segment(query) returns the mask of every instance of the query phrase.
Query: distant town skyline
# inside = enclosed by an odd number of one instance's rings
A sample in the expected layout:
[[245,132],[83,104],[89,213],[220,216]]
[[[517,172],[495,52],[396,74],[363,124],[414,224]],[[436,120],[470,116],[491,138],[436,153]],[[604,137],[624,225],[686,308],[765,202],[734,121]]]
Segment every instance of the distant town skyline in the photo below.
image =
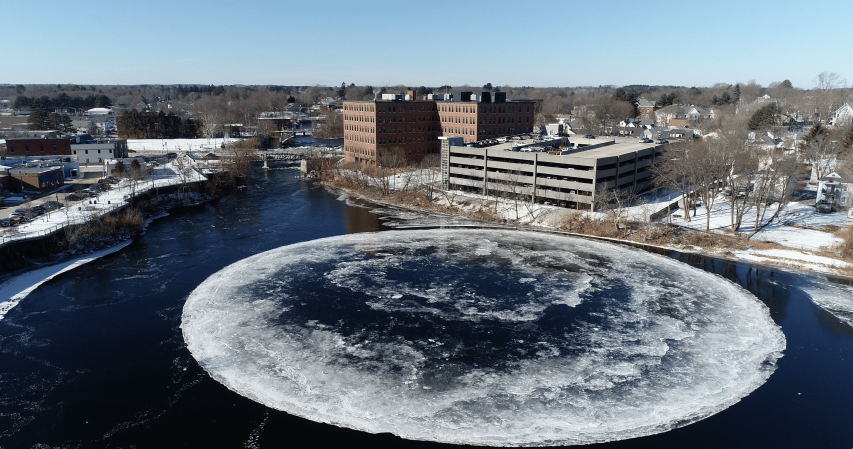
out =
[[811,4],[789,1],[722,2],[695,4],[665,1],[643,6],[634,2],[491,2],[487,4],[442,1],[411,4],[384,1],[350,2],[337,1],[281,2],[267,0],[188,2],[101,3],[84,0],[71,5],[54,0],[39,2],[14,2],[4,6],[3,69],[0,73],[0,84],[257,84],[338,86],[342,83],[379,86],[502,85],[547,87],[643,84],[693,86],[755,82],[764,86],[787,79],[797,88],[812,88],[815,75],[833,71],[849,82],[853,79],[853,62],[844,51],[849,18],[853,13],[853,2],[834,1]]

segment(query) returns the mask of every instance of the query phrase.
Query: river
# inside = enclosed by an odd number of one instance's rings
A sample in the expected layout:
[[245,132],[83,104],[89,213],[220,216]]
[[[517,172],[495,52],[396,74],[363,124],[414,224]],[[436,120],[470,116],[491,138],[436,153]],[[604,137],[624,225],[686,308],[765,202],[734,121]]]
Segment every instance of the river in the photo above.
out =
[[[157,220],[125,249],[50,280],[34,291],[0,322],[0,448],[61,447],[283,447],[289,445],[371,445],[375,447],[426,447],[440,444],[409,441],[387,434],[373,435],[305,420],[268,408],[231,391],[210,377],[188,352],[180,329],[183,304],[192,290],[212,274],[237,261],[280,246],[336,235],[387,230],[405,224],[412,216],[350,205],[338,194],[297,178],[295,170],[258,171],[248,188],[214,202],[172,211],[168,217]],[[813,304],[801,288],[813,275],[670,252],[669,256],[737,282],[764,302],[787,338],[787,348],[768,382],[731,407],[704,420],[657,435],[609,443],[608,447],[850,447],[853,442],[853,328]]]

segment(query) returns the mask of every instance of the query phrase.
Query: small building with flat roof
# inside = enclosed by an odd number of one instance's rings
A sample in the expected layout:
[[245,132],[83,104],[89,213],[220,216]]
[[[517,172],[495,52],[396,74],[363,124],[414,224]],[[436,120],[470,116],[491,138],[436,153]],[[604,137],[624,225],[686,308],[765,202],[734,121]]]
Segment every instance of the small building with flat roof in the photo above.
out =
[[27,189],[41,191],[45,191],[52,190],[64,185],[64,179],[62,167],[50,166],[40,166],[38,167],[23,167],[13,168],[9,170],[10,176],[16,180],[11,182],[10,190],[20,190]]

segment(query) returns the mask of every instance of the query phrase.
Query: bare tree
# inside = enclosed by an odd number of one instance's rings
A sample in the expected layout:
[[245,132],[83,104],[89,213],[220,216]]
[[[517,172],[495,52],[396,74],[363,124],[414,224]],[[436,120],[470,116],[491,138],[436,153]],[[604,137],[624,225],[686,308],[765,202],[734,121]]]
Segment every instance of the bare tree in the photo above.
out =
[[689,158],[690,152],[688,144],[683,142],[669,145],[663,154],[659,162],[652,168],[654,184],[660,187],[678,190],[681,194],[683,205],[685,219],[690,222],[689,209],[691,204],[690,199],[691,191],[694,187],[694,177],[696,168]]
[[440,179],[440,171],[439,167],[440,161],[440,155],[432,153],[425,156],[419,163],[418,177],[417,182],[420,188],[425,194],[429,202],[433,201],[435,191]]
[[753,152],[749,151],[748,147],[735,148],[736,151],[732,159],[732,169],[728,178],[728,184],[731,188],[730,204],[731,224],[731,230],[737,232],[741,226],[745,215],[753,207],[755,203],[752,198],[756,179],[760,177],[759,166],[759,160]]
[[316,130],[311,135],[317,139],[339,139],[343,138],[343,114],[340,113],[328,108],[324,108],[320,113],[326,117]]
[[393,176],[402,171],[408,164],[408,160],[403,149],[397,148],[380,152],[377,157],[377,162],[376,166],[365,166],[361,168],[368,176],[372,178],[372,185],[378,189],[381,195],[388,195],[392,193],[394,186]]
[[816,76],[813,81],[815,87],[813,94],[816,112],[820,121],[827,123],[829,118],[840,105],[843,98],[843,92],[841,91],[846,85],[846,81],[838,73],[832,72],[822,72]]
[[718,196],[719,190],[730,171],[732,166],[732,153],[728,151],[721,145],[713,145],[719,142],[709,141],[704,141],[700,144],[695,145],[688,158],[694,178],[694,191],[706,208],[706,231],[710,230],[710,222],[711,212]]
[[626,217],[627,208],[636,197],[637,193],[635,186],[633,185],[623,188],[614,187],[608,188],[602,188],[596,191],[595,197],[596,209],[605,214],[613,224],[616,232],[622,232],[622,224]]
[[[772,222],[788,204],[791,200],[796,182],[796,175],[798,167],[795,157],[787,157],[771,154],[764,162],[765,167],[756,177],[751,201],[755,210],[755,224],[752,232],[748,235],[747,239],[751,238],[762,229]],[[774,212],[766,218],[767,211],[775,206]]]

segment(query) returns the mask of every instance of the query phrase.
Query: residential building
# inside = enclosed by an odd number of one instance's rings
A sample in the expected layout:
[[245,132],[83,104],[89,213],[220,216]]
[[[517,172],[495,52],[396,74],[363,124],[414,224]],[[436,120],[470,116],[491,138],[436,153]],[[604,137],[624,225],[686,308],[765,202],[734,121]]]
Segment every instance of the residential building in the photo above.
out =
[[98,140],[89,140],[71,144],[71,154],[77,157],[78,162],[83,165],[102,164],[105,159],[124,158],[128,157],[128,148],[126,139],[100,139]]
[[849,208],[853,207],[853,170],[841,168],[819,179],[816,200],[815,204],[827,203],[832,208]]
[[704,119],[712,118],[712,112],[703,108],[698,107],[694,105],[671,105],[654,111],[656,126],[689,126]]
[[652,175],[649,169],[663,148],[655,144],[601,142],[585,147],[552,151],[525,151],[518,141],[509,141],[503,144],[479,148],[460,145],[442,137],[441,161],[442,181],[445,188],[472,190],[485,195],[494,194],[527,198],[537,202],[550,202],[568,208],[582,210],[597,210],[598,195],[605,189],[630,189],[639,194],[650,189]]
[[655,102],[649,100],[645,98],[640,98],[637,102],[637,107],[640,115],[640,119],[647,120],[655,120],[654,114]]
[[645,130],[654,127],[653,120],[643,119],[627,119],[621,121],[615,131],[616,134],[623,136],[641,136]]
[[22,137],[6,139],[7,147],[7,155],[11,157],[30,157],[68,155],[72,155],[71,150],[71,141],[66,138],[42,137]]
[[850,125],[853,121],[853,107],[848,103],[846,103],[838,109],[833,115],[830,124],[836,126],[845,126]]
[[438,154],[440,147],[439,137],[460,136],[466,144],[533,131],[536,100],[507,100],[504,92],[484,92],[478,93],[457,91],[450,95],[430,95],[423,99],[415,99],[414,92],[410,91],[405,97],[395,94],[384,94],[381,100],[361,101],[347,101],[343,102],[344,134],[344,157],[349,162],[359,162],[374,165],[380,162],[381,156],[395,150],[401,151],[409,161],[419,160],[429,154]]

